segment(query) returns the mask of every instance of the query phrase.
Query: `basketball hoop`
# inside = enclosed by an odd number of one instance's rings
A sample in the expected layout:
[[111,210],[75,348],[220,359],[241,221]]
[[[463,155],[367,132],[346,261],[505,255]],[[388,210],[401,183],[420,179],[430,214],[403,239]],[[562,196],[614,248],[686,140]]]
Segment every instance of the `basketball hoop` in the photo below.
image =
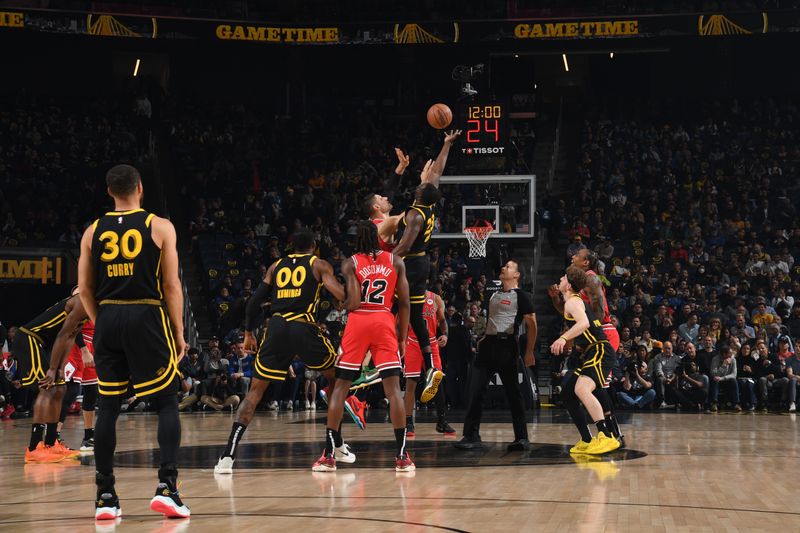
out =
[[469,252],[469,257],[472,258],[486,257],[486,245],[489,237],[494,229],[492,225],[487,222],[485,226],[478,226],[468,227],[464,229],[464,233],[466,234],[470,249]]

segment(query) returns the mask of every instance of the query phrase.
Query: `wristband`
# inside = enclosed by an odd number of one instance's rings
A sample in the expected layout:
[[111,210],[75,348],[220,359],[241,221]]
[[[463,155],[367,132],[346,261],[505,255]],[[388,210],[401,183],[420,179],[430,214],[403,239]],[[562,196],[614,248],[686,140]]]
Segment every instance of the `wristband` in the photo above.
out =
[[568,339],[564,336],[563,335],[558,338],[565,340],[563,341],[568,342]]

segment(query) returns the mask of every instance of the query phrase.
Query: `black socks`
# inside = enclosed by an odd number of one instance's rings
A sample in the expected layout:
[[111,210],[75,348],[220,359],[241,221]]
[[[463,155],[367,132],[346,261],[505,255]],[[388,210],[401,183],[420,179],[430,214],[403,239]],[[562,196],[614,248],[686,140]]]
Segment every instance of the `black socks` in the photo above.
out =
[[400,429],[395,428],[394,431],[396,442],[396,447],[397,453],[395,454],[399,457],[406,453],[405,449],[406,441],[406,428],[398,428]]
[[247,426],[238,422],[234,422],[225,450],[222,456],[234,458],[235,456],[236,448],[244,433],[247,427]]
[[29,447],[29,451],[34,451],[38,444],[43,441],[46,424],[32,424],[32,428]]

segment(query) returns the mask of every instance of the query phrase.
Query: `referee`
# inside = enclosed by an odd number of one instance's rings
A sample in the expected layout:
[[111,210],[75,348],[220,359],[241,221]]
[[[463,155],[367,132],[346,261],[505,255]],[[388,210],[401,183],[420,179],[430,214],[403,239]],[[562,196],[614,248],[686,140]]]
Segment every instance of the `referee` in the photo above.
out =
[[501,379],[512,413],[515,441],[508,446],[508,451],[524,451],[530,446],[522,396],[518,379],[517,362],[519,355],[519,345],[518,340],[520,325],[524,319],[527,330],[527,341],[523,363],[528,367],[536,365],[533,352],[537,336],[537,323],[530,297],[518,287],[521,275],[517,261],[510,260],[501,268],[500,277],[502,289],[491,296],[485,336],[478,343],[478,353],[472,368],[468,391],[468,406],[463,429],[463,438],[454,445],[459,449],[472,449],[481,446],[480,427],[483,400],[489,380],[496,372]]

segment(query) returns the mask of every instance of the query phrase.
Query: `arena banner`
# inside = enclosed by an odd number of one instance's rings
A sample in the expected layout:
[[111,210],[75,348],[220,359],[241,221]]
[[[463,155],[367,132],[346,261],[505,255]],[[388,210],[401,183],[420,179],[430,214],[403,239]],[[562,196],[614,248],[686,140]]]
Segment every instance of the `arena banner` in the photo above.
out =
[[268,22],[195,19],[45,10],[8,10],[0,11],[0,34],[11,32],[41,32],[88,35],[105,38],[112,37],[154,39],[201,39],[225,42],[234,41],[278,45],[397,44],[402,45],[431,45],[453,43],[518,43],[547,40],[619,39],[692,36],[706,37],[733,36],[800,31],[800,10],[761,12],[752,11],[725,13],[603,16],[583,18],[452,21],[418,21],[359,23],[347,21],[319,24],[311,23],[278,24]]
[[76,262],[71,253],[67,250],[55,248],[8,248],[0,250],[0,285],[7,284],[62,285],[74,285],[77,279]]

